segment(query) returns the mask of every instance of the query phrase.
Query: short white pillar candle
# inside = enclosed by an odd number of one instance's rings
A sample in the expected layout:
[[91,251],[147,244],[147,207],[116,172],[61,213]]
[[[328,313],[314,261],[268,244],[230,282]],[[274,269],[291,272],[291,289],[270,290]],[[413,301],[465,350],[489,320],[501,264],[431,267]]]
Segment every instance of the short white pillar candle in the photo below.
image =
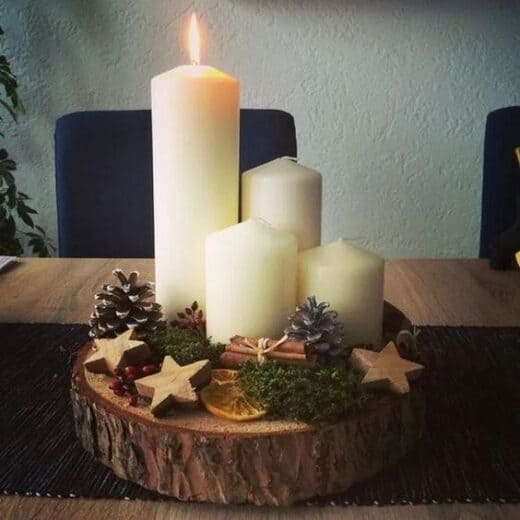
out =
[[332,308],[338,312],[338,318],[345,328],[345,338],[348,344],[371,344],[379,346],[382,339],[382,327],[384,292],[384,259],[364,249],[342,240],[338,241],[300,253],[298,261],[298,304],[302,303],[309,296],[316,296],[317,300],[329,302]]
[[298,249],[302,250],[317,246],[321,243],[321,215],[322,193],[322,176],[317,172],[299,164],[289,157],[283,157],[269,162],[252,169],[244,173],[241,180],[241,221],[251,218],[261,218],[277,229],[293,233],[298,241]]
[[295,310],[296,300],[297,246],[295,237],[290,233],[277,230],[265,223],[255,218],[209,235],[206,241],[206,306],[207,334],[213,341],[225,343],[233,336],[237,334],[250,337],[268,337],[277,338],[282,335],[288,318]]

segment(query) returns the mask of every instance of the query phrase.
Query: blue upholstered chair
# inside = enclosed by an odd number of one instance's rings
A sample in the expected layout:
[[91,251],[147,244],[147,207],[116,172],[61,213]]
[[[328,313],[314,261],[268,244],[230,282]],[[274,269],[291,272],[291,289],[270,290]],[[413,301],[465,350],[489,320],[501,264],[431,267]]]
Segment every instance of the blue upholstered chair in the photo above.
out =
[[515,106],[495,110],[488,115],[486,125],[484,149],[482,206],[480,247],[480,258],[491,258],[492,266],[498,268],[506,268],[509,260],[505,258],[501,259],[502,253],[499,249],[506,250],[508,243],[517,241],[510,232],[517,228],[520,238],[520,168],[514,153],[515,148],[520,146],[520,106]]
[[[97,111],[72,113],[57,119],[55,136],[56,183],[60,256],[73,257],[153,257],[153,203],[151,114],[149,110]],[[258,109],[242,109],[240,113],[240,172],[281,156],[297,156],[297,151],[294,121],[291,115],[283,111]]]

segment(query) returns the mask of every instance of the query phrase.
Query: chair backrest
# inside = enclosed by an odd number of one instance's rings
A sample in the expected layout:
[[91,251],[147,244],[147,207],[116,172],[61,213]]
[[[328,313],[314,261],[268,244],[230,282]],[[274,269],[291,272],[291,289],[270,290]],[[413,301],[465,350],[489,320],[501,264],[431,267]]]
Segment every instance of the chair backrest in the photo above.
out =
[[[55,140],[56,187],[58,218],[59,256],[74,257],[117,257],[140,258],[153,257],[153,192],[151,118],[151,110],[132,110],[128,111],[95,111],[71,113],[58,119],[56,125]],[[296,134],[293,117],[284,111],[263,109],[241,109],[240,114],[240,173],[281,156],[297,156]]]
[[517,206],[517,201],[520,197],[520,182],[519,167],[514,155],[514,148],[520,146],[520,105],[496,110],[490,113],[487,118],[484,147],[481,226],[480,249],[480,257],[486,258],[490,256],[492,245],[503,232],[514,224],[520,210]]

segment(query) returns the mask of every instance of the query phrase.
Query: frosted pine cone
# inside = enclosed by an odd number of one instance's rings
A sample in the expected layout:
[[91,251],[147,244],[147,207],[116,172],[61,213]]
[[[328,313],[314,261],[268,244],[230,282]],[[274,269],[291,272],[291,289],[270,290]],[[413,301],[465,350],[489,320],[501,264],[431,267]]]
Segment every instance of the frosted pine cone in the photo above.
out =
[[161,304],[148,301],[154,294],[152,283],[138,284],[139,272],[133,271],[127,278],[121,269],[114,269],[113,274],[119,279],[120,285],[104,284],[101,291],[95,295],[95,302],[94,311],[90,317],[89,323],[91,327],[89,335],[96,338],[107,337],[114,337],[129,329],[135,329],[135,337],[142,338],[155,330],[159,321],[162,317]]
[[295,313],[289,318],[290,326],[286,328],[285,333],[290,339],[297,341],[303,341],[306,343],[307,353],[310,357],[316,357],[318,364],[325,364],[340,358],[345,352],[345,346],[343,340],[343,327],[337,320],[337,313],[332,310],[328,310],[329,304],[324,302],[318,304],[315,297],[313,296],[308,298],[303,305],[297,308]]

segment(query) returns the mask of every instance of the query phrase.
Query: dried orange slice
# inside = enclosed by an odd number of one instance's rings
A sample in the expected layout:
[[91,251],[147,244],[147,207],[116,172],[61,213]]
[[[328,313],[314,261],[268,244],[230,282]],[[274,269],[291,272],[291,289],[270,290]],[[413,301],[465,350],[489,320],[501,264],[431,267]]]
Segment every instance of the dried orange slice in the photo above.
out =
[[237,370],[223,369],[216,369],[212,371],[212,381],[218,384],[233,383],[237,381],[238,372]]
[[265,415],[265,411],[249,402],[244,395],[237,380],[238,371],[224,369],[212,370],[212,380],[207,386],[203,388],[200,394],[201,400],[207,411],[216,416],[235,421],[247,421],[257,419]]

